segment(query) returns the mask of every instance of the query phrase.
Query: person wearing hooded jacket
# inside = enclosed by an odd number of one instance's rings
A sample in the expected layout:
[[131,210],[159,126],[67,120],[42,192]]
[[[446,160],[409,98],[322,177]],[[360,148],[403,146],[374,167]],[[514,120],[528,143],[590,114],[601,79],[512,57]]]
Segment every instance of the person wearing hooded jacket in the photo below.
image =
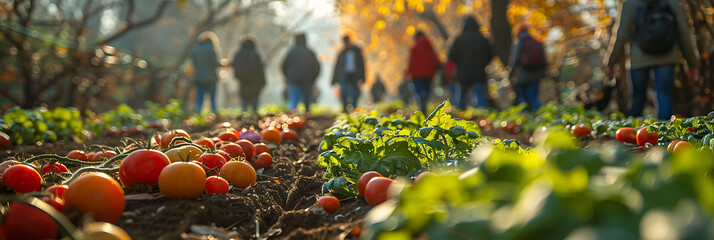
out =
[[218,60],[216,53],[216,49],[219,45],[218,39],[215,33],[211,32],[204,32],[199,35],[199,42],[193,47],[191,57],[195,72],[194,75],[193,81],[196,86],[197,93],[196,106],[196,112],[201,112],[204,99],[204,93],[208,93],[210,97],[211,108],[214,113],[217,112],[216,99],[216,84],[218,80],[217,70],[221,65]]
[[315,82],[320,72],[320,64],[314,52],[306,46],[306,37],[304,34],[300,34],[295,37],[295,44],[284,60],[282,66],[282,70],[286,78],[288,86],[289,106],[291,110],[297,109],[298,103],[302,100],[305,105],[307,111],[309,111],[314,91]]
[[[646,100],[647,87],[651,72],[654,72],[654,82],[657,99],[657,117],[662,120],[669,119],[673,112],[672,91],[674,87],[675,67],[680,61],[680,52],[689,66],[689,78],[696,80],[699,74],[699,57],[689,32],[689,27],[682,7],[678,0],[627,0],[621,7],[617,18],[609,48],[604,59],[606,67],[606,73],[612,77],[612,67],[622,59],[626,52],[626,45],[629,45],[629,61],[627,65],[630,71],[632,101],[628,115],[637,117],[642,115]],[[638,11],[642,11],[644,4],[658,2],[667,4],[674,16],[677,27],[677,40],[672,49],[663,54],[648,54],[634,40],[637,25]]]
[[242,41],[240,50],[236,54],[232,63],[232,67],[234,68],[234,75],[240,84],[240,88],[239,92],[243,111],[247,111],[250,107],[254,113],[258,108],[258,99],[261,91],[265,85],[264,65],[260,55],[256,48],[255,39],[251,36],[244,36]]
[[349,36],[343,36],[344,49],[340,53],[337,60],[334,71],[332,83],[333,86],[339,83],[340,89],[340,98],[343,105],[343,111],[347,112],[350,105],[356,108],[360,93],[359,85],[365,82],[365,65],[361,49],[352,43]]
[[476,93],[477,101],[477,107],[486,107],[487,88],[486,83],[487,77],[485,72],[485,68],[491,61],[495,55],[491,43],[479,31],[480,27],[477,20],[470,16],[466,18],[462,34],[456,38],[449,52],[449,60],[454,62],[458,71],[456,75],[456,81],[460,86],[460,90],[458,108],[465,109],[468,105],[468,101],[472,90]]
[[433,78],[437,69],[440,67],[441,63],[429,40],[421,30],[415,34],[415,44],[412,46],[409,57],[409,63],[406,75],[412,79],[413,88],[417,96],[420,111],[426,112],[426,107],[432,83]]
[[[524,42],[529,40],[532,41],[534,40],[528,31],[528,27],[523,27],[519,30],[517,43],[514,47],[512,53],[510,66],[512,66],[511,76],[517,76],[515,85],[517,94],[517,99],[518,103],[527,103],[532,110],[536,110],[540,108],[541,104],[538,98],[539,85],[541,80],[546,76],[547,65],[546,62],[546,56],[542,55],[540,59],[543,65],[538,64],[537,66],[524,66],[521,62],[521,56],[526,51],[538,51],[534,49],[524,49],[527,47],[537,47],[535,46],[529,46]],[[542,44],[538,46],[541,53],[545,53],[545,51]]]

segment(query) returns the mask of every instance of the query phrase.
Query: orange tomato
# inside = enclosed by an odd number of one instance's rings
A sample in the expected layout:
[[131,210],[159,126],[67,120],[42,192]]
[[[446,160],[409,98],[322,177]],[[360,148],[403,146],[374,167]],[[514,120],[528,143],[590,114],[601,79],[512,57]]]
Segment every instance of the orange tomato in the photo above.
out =
[[253,167],[249,164],[245,162],[234,161],[230,161],[223,165],[220,170],[220,176],[225,179],[232,183],[234,187],[243,189],[256,184],[257,175]]
[[672,153],[677,154],[694,149],[688,141],[679,141],[675,146],[672,151]]
[[667,148],[667,152],[671,153],[675,150],[674,149],[679,142],[682,142],[682,140],[675,140],[671,142],[670,143]]
[[202,167],[194,163],[188,162],[175,162],[165,167],[161,172],[158,183],[161,193],[168,198],[198,198],[205,188],[206,174]]
[[[176,137],[184,137],[190,140],[191,140],[190,136],[189,135],[185,130],[179,129],[175,129],[177,130],[172,130],[165,133],[161,136],[161,149],[163,149],[168,148],[172,140]],[[184,141],[179,141],[174,144],[176,144]]]
[[85,214],[89,214],[93,215],[94,219],[98,221],[109,222],[115,222],[120,218],[124,210],[125,205],[124,192],[118,182],[105,173],[99,173],[95,172],[83,175],[70,183],[64,195],[65,201],[65,207],[69,210],[76,209]]
[[279,143],[282,141],[282,137],[279,130],[277,128],[271,127],[261,131],[261,135],[263,136],[263,140],[274,143]]
[[194,146],[190,145],[180,147],[171,149],[165,152],[165,155],[169,158],[170,162],[181,162],[185,160],[188,161],[194,160],[198,158],[203,152],[202,150]]

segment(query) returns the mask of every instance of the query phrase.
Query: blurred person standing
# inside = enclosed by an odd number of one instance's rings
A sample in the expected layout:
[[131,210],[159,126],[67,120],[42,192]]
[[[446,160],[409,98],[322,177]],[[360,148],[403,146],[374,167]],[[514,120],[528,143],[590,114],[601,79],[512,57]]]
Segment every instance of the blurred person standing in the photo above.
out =
[[216,49],[220,49],[220,43],[216,34],[212,32],[208,31],[200,34],[198,43],[193,47],[191,56],[193,64],[194,74],[193,82],[196,86],[197,93],[196,106],[196,112],[200,113],[201,112],[204,99],[204,93],[208,93],[210,99],[212,112],[217,112],[216,99],[216,84],[218,80],[217,70],[221,65],[216,54]]
[[629,112],[630,116],[642,116],[645,103],[650,75],[654,72],[654,82],[657,99],[657,117],[662,120],[669,119],[673,112],[672,91],[674,87],[675,67],[680,61],[680,52],[689,66],[689,78],[695,81],[699,73],[699,57],[690,35],[689,28],[681,4],[676,0],[629,0],[623,3],[617,18],[608,50],[605,57],[606,73],[612,77],[612,67],[620,61],[626,53],[626,45],[629,45],[629,61],[627,65],[630,74],[632,99]]
[[256,112],[258,108],[258,101],[261,91],[265,85],[264,65],[260,55],[256,47],[255,38],[250,35],[244,35],[242,39],[241,47],[234,57],[232,64],[234,71],[234,75],[240,84],[239,92],[243,111],[248,111],[248,107],[254,112]]
[[353,44],[349,36],[345,35],[343,38],[344,49],[339,54],[335,67],[332,83],[332,85],[339,84],[340,90],[340,98],[343,105],[343,111],[346,112],[357,106],[360,93],[360,89],[359,86],[364,83],[365,75],[365,68],[364,61],[361,49]]
[[458,104],[459,98],[459,92],[457,87],[457,83],[455,82],[456,68],[454,61],[448,61],[443,68],[442,75],[443,73],[443,78],[442,85],[448,89],[450,93],[450,101],[454,104]]
[[454,62],[457,69],[456,80],[459,84],[460,90],[458,108],[465,109],[468,105],[472,89],[476,93],[477,103],[476,107],[486,107],[487,89],[485,67],[490,63],[494,56],[494,51],[492,45],[483,35],[480,31],[480,27],[475,18],[470,16],[465,19],[463,32],[454,42],[449,52],[449,60]]
[[384,101],[386,93],[386,87],[385,87],[379,74],[375,74],[375,81],[371,88],[371,92],[374,104],[379,102]]
[[528,27],[523,26],[519,31],[517,43],[514,48],[510,66],[512,65],[511,78],[517,74],[516,84],[515,84],[518,104],[526,102],[531,110],[535,110],[539,109],[541,104],[538,98],[539,86],[541,79],[545,77],[547,64],[544,45],[529,34]]
[[314,52],[306,46],[306,35],[300,34],[295,37],[295,44],[287,55],[282,64],[282,71],[286,78],[288,86],[288,92],[289,106],[291,110],[295,111],[300,101],[304,103],[307,112],[310,110],[310,105],[313,101],[314,88],[316,80],[320,72],[320,64]]
[[415,42],[410,51],[408,66],[406,73],[407,77],[411,78],[414,90],[416,94],[420,111],[426,112],[427,103],[431,90],[432,81],[436,71],[440,66],[441,63],[430,42],[422,31],[418,31],[415,36]]

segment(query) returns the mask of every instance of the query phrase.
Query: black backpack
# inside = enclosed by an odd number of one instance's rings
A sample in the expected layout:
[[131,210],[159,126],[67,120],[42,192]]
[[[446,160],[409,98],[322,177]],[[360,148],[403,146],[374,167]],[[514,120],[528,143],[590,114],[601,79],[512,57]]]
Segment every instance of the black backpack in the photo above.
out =
[[666,0],[652,1],[647,2],[640,7],[637,12],[636,27],[635,32],[634,41],[644,53],[655,55],[659,55],[667,53],[674,47],[678,39],[678,31],[677,20],[671,8]]

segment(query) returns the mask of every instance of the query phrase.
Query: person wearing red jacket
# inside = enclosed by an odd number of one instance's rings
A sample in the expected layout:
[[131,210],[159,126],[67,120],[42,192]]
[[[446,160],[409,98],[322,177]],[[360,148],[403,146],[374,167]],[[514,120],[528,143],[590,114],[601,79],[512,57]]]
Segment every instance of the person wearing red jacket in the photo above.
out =
[[410,52],[408,68],[406,73],[407,77],[411,78],[415,92],[418,98],[419,110],[425,113],[426,109],[426,104],[428,100],[433,78],[437,69],[439,68],[441,63],[430,42],[421,30],[415,34],[415,43],[412,47]]

